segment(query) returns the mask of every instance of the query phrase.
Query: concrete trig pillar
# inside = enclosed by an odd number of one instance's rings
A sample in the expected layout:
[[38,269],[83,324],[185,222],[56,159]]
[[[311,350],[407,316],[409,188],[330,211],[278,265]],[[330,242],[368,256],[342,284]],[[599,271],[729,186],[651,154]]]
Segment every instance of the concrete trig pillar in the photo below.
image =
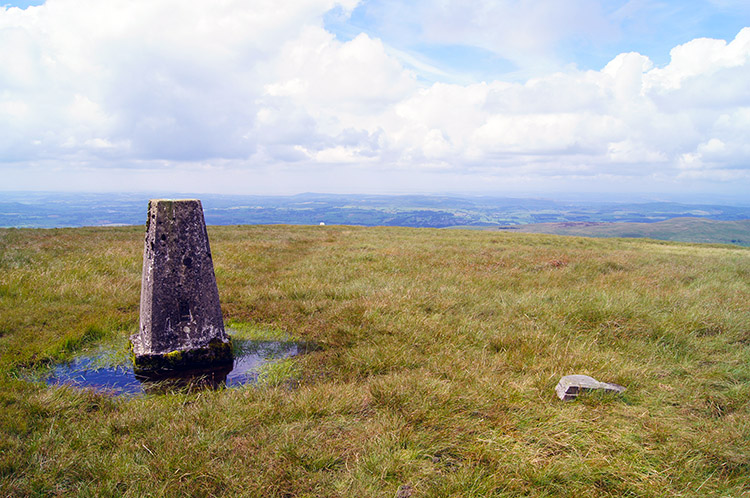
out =
[[150,200],[149,204],[144,251],[140,309],[140,332],[131,337],[136,373],[163,370],[179,370],[231,363],[233,359],[231,341],[225,332],[209,243],[201,204],[199,200]]

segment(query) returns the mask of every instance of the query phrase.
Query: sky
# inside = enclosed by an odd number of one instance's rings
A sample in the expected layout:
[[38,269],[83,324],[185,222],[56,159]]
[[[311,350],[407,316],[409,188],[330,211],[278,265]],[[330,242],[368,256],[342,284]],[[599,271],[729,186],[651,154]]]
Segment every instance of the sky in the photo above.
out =
[[0,190],[130,191],[252,194],[337,193],[449,193],[559,195],[574,192],[600,195],[750,199],[750,3],[745,0],[421,0],[108,0],[63,0],[0,2]]

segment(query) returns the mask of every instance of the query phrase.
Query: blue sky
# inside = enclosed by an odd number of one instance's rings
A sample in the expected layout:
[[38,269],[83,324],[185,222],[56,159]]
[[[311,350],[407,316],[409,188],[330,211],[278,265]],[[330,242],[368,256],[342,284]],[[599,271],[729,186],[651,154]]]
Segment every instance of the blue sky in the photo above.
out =
[[162,184],[172,191],[244,193],[349,192],[468,192],[493,194],[589,192],[641,196],[668,194],[743,198],[750,182],[750,2],[735,0],[480,0],[400,1],[390,0],[228,0],[219,4],[196,0],[135,0],[119,3],[90,0],[51,0],[43,2],[6,2],[0,10],[0,171],[5,179],[1,189],[150,190]]
[[6,2],[8,1],[2,3],[6,8],[13,7],[24,9],[30,6],[37,6],[42,5],[45,1],[31,0],[21,1]]
[[[588,28],[560,32],[550,40],[551,44],[542,47],[551,62],[560,67],[571,64],[581,69],[600,69],[619,53],[635,51],[647,56],[659,66],[669,63],[669,52],[675,46],[700,37],[725,39],[732,38],[750,22],[750,2],[693,0],[675,1],[638,1],[618,0],[601,2],[569,2],[580,5],[581,11],[596,11]],[[364,32],[442,69],[448,73],[461,75],[468,74],[475,80],[504,77],[519,70],[519,63],[499,46],[497,52],[488,47],[479,46],[470,40],[453,39],[451,43],[425,37],[425,29],[420,24],[419,9],[401,10],[397,6],[405,3],[376,0],[366,0],[358,4],[351,13],[346,13],[340,8],[331,10],[325,17],[325,27],[341,40],[347,41]],[[534,2],[487,2],[497,4],[515,4],[519,12],[521,5]],[[425,2],[425,9],[434,10],[441,2]],[[545,19],[540,18],[538,27],[542,27]]]

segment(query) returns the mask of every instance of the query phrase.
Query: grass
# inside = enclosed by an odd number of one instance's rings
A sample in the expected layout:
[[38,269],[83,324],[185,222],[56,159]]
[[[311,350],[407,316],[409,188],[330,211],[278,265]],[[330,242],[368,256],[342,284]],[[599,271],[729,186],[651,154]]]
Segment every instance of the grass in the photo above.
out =
[[[342,496],[393,497],[402,485],[410,486],[414,497],[627,496],[750,496],[750,250],[731,246],[706,246],[639,240],[589,239],[531,234],[394,228],[244,226],[208,228],[225,319],[241,337],[312,341],[322,348],[269,369],[258,387],[124,399],[65,387],[44,387],[18,378],[24,369],[66,359],[83,349],[121,343],[137,328],[143,227],[0,231],[0,496]],[[572,403],[561,403],[553,393],[559,377],[576,372],[628,387],[622,397],[587,395]]]
[[664,240],[688,242],[732,244],[743,246],[750,246],[750,219],[723,221],[704,218],[681,217],[650,223],[624,222],[576,222],[534,223],[526,225],[517,225],[510,228],[521,232],[592,237],[611,237],[650,238]]

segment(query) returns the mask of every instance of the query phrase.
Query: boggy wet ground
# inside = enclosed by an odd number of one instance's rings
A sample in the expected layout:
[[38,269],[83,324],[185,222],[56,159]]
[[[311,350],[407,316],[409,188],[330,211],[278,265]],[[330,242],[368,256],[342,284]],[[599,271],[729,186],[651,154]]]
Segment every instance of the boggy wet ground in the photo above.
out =
[[159,394],[182,389],[208,389],[229,388],[256,383],[261,369],[269,363],[310,351],[315,347],[308,343],[285,341],[259,341],[234,339],[234,364],[205,369],[182,371],[177,374],[136,375],[131,364],[108,365],[105,357],[107,353],[101,352],[88,356],[80,356],[67,363],[54,366],[49,373],[43,376],[46,383],[53,385],[65,384],[81,388],[90,388],[116,395]]

